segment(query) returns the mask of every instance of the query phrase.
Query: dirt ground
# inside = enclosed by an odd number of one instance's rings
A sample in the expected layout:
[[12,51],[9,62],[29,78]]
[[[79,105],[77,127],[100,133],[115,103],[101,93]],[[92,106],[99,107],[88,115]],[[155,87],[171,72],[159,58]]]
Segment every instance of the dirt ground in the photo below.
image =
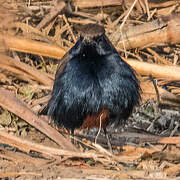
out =
[[[10,147],[0,147],[0,175],[1,179],[6,179],[15,180],[13,179],[21,180],[28,179],[32,180],[39,179],[82,179],[94,180],[103,179],[119,179],[124,176],[122,172],[119,172],[112,167],[105,166],[100,163],[91,161],[93,160],[83,159],[78,158],[72,159],[60,158],[58,159],[50,157],[43,157],[39,154],[35,154],[31,153],[27,154],[14,148]],[[39,132],[30,132],[25,139],[31,140],[31,141],[51,147],[61,148],[56,145],[56,144]],[[11,155],[7,158],[2,158],[3,151],[6,155],[7,151],[13,152],[8,154]],[[13,156],[12,160],[10,156]],[[2,178],[6,175],[7,177]]]
[[[17,160],[18,161],[10,161],[9,159],[1,158],[0,159],[0,176],[1,178],[1,173],[7,173],[9,177],[3,178],[0,179],[20,179],[18,180],[27,179],[59,179],[63,178],[68,179],[68,178],[72,179],[90,179],[89,174],[91,174],[93,179],[93,169],[94,171],[94,177],[98,178],[103,177],[103,173],[102,173],[97,172],[98,165],[94,168],[95,167],[92,167],[81,160],[77,160],[74,163],[71,161],[63,163],[63,159],[56,160],[56,159],[51,158],[37,157],[37,155],[35,155],[31,154],[31,158],[30,162],[28,162],[29,158],[29,156],[27,160],[27,161],[21,158],[25,158],[30,155],[24,154],[24,156],[17,156]],[[32,140],[50,147],[59,147],[49,139],[40,133],[36,132],[31,132],[26,139]],[[13,155],[16,160],[16,155],[18,155],[22,153],[16,149],[6,147],[7,151],[16,152]],[[1,154],[3,153],[1,148],[0,147]],[[99,166],[100,169],[103,166]],[[90,172],[86,171],[90,169]],[[19,173],[19,175],[17,174],[15,173]]]
[[[180,157],[180,146],[170,145],[166,146],[154,143],[158,133],[163,134],[166,130],[166,135],[171,133],[172,130],[161,124],[162,119],[159,120],[154,127],[152,133],[148,133],[142,130],[142,127],[146,127],[150,122],[147,117],[146,118],[141,110],[145,108],[141,106],[133,114],[122,130],[122,127],[111,127],[108,129],[111,138],[115,156],[121,160],[114,162],[113,159],[105,163],[100,162],[87,158],[69,158],[65,156],[54,157],[50,156],[45,156],[41,153],[35,152],[26,153],[21,151],[16,148],[1,144],[0,149],[0,175],[1,179],[33,179],[86,179],[90,180],[103,179],[144,179],[147,175],[146,179],[178,179],[179,174],[179,170],[175,171],[175,176],[171,174],[168,176],[165,172],[166,168],[170,167],[174,164],[178,165]],[[54,148],[60,148],[57,144],[33,128],[30,128],[26,135],[20,137],[32,142]],[[93,141],[96,136],[97,130],[76,131],[76,136],[82,140],[87,139],[84,141],[88,144],[91,144],[89,140]],[[160,117],[168,124],[172,118],[175,120],[179,119],[179,114],[170,112],[167,109]],[[106,140],[102,132],[98,138],[98,143],[107,149]],[[85,152],[95,152],[98,150],[93,150],[76,144],[78,149]],[[140,148],[144,149],[155,150],[155,151],[149,153],[148,151],[140,151]],[[163,152],[159,152],[159,150],[164,148]],[[131,149],[126,149],[126,147],[130,146]],[[136,126],[136,131],[132,128]],[[132,147],[136,148],[133,151]],[[178,135],[179,131],[175,133]],[[146,119],[146,122],[142,119]],[[2,176],[8,176],[5,178]]]
[[[88,4],[86,0],[57,1],[53,0],[38,0],[24,1],[20,0],[6,1],[0,1],[3,7],[0,7],[0,112],[0,180],[19,180],[70,179],[79,180],[83,179],[92,180],[126,179],[137,180],[180,180],[180,83],[179,79],[180,51],[180,21],[180,2],[175,0],[154,1],[140,0],[132,7],[134,0],[119,1],[113,0],[102,0],[103,5],[98,0]],[[116,48],[121,57],[137,71],[142,90],[142,101],[125,124],[110,126],[108,130],[113,148],[113,155],[109,152],[106,139],[102,131],[97,139],[97,144],[94,143],[98,129],[89,130],[77,130],[74,135],[78,140],[75,152],[62,150],[55,137],[51,136],[45,127],[49,127],[54,132],[47,118],[39,118],[38,112],[47,102],[52,86],[59,59],[74,45],[78,38],[77,26],[89,23],[96,23],[104,26],[106,34]],[[65,132],[64,136],[70,141],[68,133],[61,129],[57,129],[61,132]],[[7,91],[12,97],[2,93]],[[33,125],[35,116],[37,123]],[[37,120],[42,120],[43,125]]]

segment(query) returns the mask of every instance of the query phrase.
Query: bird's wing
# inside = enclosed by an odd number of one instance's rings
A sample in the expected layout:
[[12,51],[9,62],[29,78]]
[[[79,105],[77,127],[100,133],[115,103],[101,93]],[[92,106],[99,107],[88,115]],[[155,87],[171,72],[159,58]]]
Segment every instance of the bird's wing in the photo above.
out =
[[[68,53],[66,53],[59,62],[55,76],[55,79],[62,73],[66,65],[71,58],[73,56]],[[44,105],[46,106],[43,106],[43,109],[42,107],[38,113],[40,115],[47,115],[48,109],[48,105]]]
[[62,73],[69,60],[72,58],[72,55],[68,53],[66,53],[59,62],[55,76],[55,79]]

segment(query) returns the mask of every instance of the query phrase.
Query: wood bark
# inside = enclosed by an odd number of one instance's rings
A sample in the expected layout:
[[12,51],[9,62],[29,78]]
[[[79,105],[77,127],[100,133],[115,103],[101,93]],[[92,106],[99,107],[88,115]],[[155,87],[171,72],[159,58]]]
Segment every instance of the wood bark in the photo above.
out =
[[151,75],[156,78],[163,78],[169,80],[175,80],[180,81],[180,68],[179,66],[167,65],[163,65],[148,63],[144,62],[136,61],[132,59],[127,59],[123,58],[128,64],[136,70],[136,72],[142,75]]
[[41,118],[39,117],[30,109],[22,102],[15,97],[12,93],[2,88],[0,88],[0,95],[1,93],[0,100],[0,106],[7,109],[8,110],[23,119],[31,125],[35,127],[35,128],[39,130],[53,140],[58,144],[64,149],[74,151],[76,151],[76,148],[72,145],[70,141],[68,140],[57,131],[49,125]]
[[51,21],[59,14],[60,14],[60,13],[66,6],[65,2],[63,1],[59,1],[61,2],[57,3],[56,7],[53,6],[50,11],[50,13],[48,13],[36,27],[36,28],[41,29],[45,26]]
[[57,58],[57,59],[61,57],[65,54],[65,50],[55,45],[51,44],[44,43],[27,39],[25,39],[21,37],[10,36],[2,35],[1,33],[0,37],[0,41],[3,42],[6,49],[17,51],[27,53],[36,54],[42,56],[48,56],[53,58]]
[[[124,4],[126,5],[127,4],[131,4],[135,1],[133,0],[124,0],[126,1],[122,0],[93,0],[89,1],[85,0],[71,0],[73,6],[75,6],[81,8],[90,8],[95,7],[112,6],[116,6]],[[149,8],[165,7],[173,5],[177,3],[177,2],[172,0],[168,1],[170,0],[160,1],[158,0],[148,1]],[[144,6],[145,2],[143,1],[140,2],[142,3],[137,2],[138,6],[142,5],[143,4]]]
[[139,48],[143,48],[151,46],[169,44],[175,44],[180,42],[180,15],[172,15],[174,16],[163,17],[154,21],[140,25],[132,26],[129,28],[125,30],[121,29],[121,27],[120,27],[113,33],[109,37],[112,42],[117,48],[118,49],[126,49]]
[[[12,37],[3,38],[7,48],[11,50],[14,50],[22,52],[26,52],[34,54],[42,55],[43,56],[47,56],[59,59],[65,54],[65,51],[61,48],[57,46],[53,45],[52,46],[48,44],[34,41],[30,40],[26,40],[21,38],[13,37]],[[176,66],[168,66],[153,64],[142,62],[126,59],[125,59],[127,63],[128,63],[140,74],[146,75],[150,75],[154,76],[158,78],[167,78],[171,80],[179,80],[180,74],[180,67]]]
[[50,75],[44,72],[41,72],[37,70],[37,69],[26,64],[22,62],[5,55],[1,54],[0,55],[0,67],[4,69],[8,70],[20,75],[25,76],[29,78],[37,81],[43,84],[48,86],[52,86],[53,82],[53,77],[50,78]]

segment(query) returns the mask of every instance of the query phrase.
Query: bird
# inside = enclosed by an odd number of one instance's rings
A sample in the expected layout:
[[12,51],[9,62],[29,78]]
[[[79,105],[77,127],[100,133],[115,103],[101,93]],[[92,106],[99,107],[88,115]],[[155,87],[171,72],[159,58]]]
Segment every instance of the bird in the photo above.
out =
[[44,109],[39,114],[48,115],[58,127],[63,127],[71,131],[72,135],[74,135],[74,130],[80,128],[88,128],[88,129],[101,127],[104,131],[110,151],[112,151],[110,140],[107,131],[107,126],[115,123],[120,124],[126,121],[131,114],[135,106],[139,104],[140,100],[140,85],[135,70],[122,59],[113,45],[105,34],[105,30],[103,26],[96,24],[88,24],[80,26],[79,31],[80,35],[77,41],[71,49],[63,56],[58,65],[52,90],[50,99]]

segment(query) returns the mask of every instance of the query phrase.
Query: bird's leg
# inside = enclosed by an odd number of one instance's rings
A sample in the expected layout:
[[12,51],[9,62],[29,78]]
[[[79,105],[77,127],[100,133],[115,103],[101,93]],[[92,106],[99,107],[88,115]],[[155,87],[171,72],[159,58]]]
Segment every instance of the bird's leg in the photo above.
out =
[[74,128],[72,128],[71,131],[71,137],[72,135],[71,140],[72,144],[76,145],[75,144],[74,133]]
[[107,140],[108,146],[111,153],[113,153],[112,148],[112,147],[109,137],[108,133],[106,129],[107,128],[103,128],[105,136]]

